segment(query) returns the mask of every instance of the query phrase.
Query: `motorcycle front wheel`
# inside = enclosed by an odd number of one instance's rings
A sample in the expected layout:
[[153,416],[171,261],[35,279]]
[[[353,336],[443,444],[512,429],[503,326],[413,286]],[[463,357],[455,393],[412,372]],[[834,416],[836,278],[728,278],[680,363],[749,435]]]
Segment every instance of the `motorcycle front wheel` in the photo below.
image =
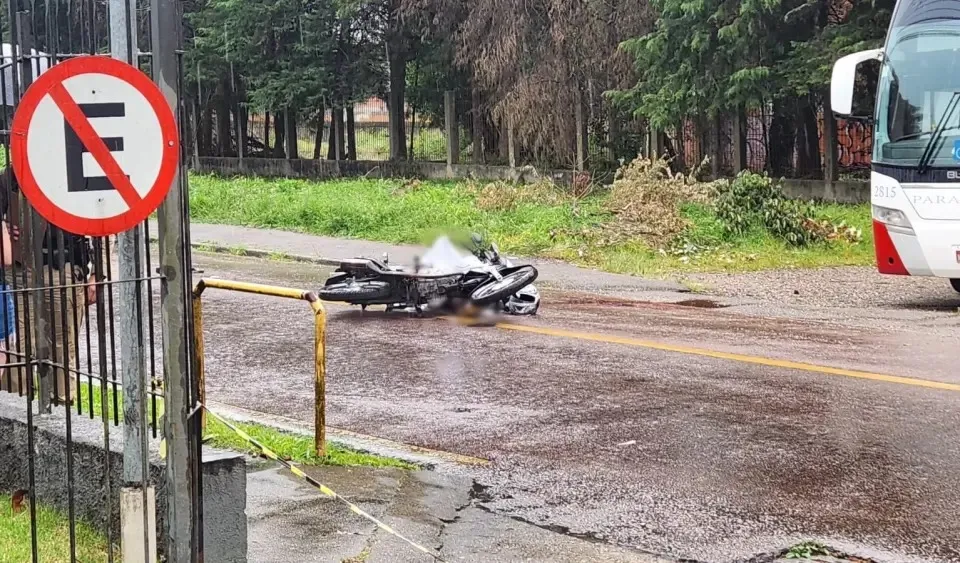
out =
[[321,300],[338,302],[359,303],[381,300],[388,297],[391,291],[391,287],[389,283],[373,280],[362,280],[349,282],[335,283],[324,287],[317,292],[318,296]]
[[520,266],[506,273],[501,279],[488,282],[475,289],[470,296],[471,301],[475,304],[480,306],[487,305],[506,299],[524,287],[534,282],[539,274],[533,266]]

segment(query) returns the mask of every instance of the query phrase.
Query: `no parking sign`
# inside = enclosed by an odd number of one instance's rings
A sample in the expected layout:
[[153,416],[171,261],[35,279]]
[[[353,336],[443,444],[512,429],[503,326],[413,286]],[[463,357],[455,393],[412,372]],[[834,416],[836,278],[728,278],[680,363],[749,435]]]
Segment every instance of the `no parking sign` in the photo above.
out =
[[84,56],[58,64],[41,75],[26,91],[14,117],[11,133],[11,151],[12,165],[24,196],[45,219],[68,232],[91,236],[103,236],[128,230],[144,220],[160,205],[169,190],[179,164],[180,143],[175,117],[162,93],[144,73],[130,65],[108,57]]

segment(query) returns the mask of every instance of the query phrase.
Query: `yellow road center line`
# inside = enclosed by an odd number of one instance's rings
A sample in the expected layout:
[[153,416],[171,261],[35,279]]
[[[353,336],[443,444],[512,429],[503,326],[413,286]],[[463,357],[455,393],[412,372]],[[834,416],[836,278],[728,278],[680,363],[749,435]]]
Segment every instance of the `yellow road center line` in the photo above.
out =
[[625,345],[684,354],[701,356],[764,366],[789,369],[913,386],[952,391],[960,391],[960,384],[949,383],[831,367],[813,364],[734,353],[722,352],[679,345],[668,344],[621,336],[597,333],[589,333],[535,326],[531,326],[508,323],[497,323],[497,328],[521,332],[598,342]]

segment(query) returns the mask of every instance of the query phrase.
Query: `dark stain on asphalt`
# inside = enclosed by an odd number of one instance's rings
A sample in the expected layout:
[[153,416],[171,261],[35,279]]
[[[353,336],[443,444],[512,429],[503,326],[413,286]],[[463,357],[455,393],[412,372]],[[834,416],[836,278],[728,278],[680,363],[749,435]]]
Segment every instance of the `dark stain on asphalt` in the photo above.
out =
[[703,298],[666,302],[657,302],[618,298],[579,293],[554,293],[547,291],[550,296],[549,302],[555,306],[566,306],[589,307],[597,306],[660,310],[669,310],[678,307],[686,307],[708,309],[716,309],[725,308],[729,306],[714,300]]

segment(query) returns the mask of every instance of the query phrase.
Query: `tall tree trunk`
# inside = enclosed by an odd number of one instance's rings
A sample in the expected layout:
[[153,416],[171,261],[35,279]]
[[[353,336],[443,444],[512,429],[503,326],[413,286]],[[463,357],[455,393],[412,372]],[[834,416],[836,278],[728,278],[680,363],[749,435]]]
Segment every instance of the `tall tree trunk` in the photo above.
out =
[[608,128],[607,143],[607,159],[611,162],[616,162],[620,155],[621,147],[621,127],[620,115],[615,105],[611,103],[606,103],[607,113],[607,124]]
[[793,167],[793,160],[796,136],[795,125],[795,113],[796,107],[795,100],[775,100],[773,107],[773,113],[769,136],[768,158],[772,175],[778,177],[791,175]]
[[499,144],[498,129],[488,113],[484,111],[483,129],[484,147],[486,152],[485,161],[495,161],[499,150]]
[[710,149],[711,171],[711,179],[715,180],[720,178],[723,158],[722,151],[723,119],[721,114],[718,113],[710,119]]
[[321,158],[322,152],[322,144],[324,136],[325,122],[325,117],[326,109],[322,104],[319,109],[314,142],[313,159],[318,160]]
[[357,142],[355,118],[355,107],[352,105],[346,109],[346,124],[347,146],[347,159],[354,161],[357,161]]
[[497,136],[498,140],[498,157],[501,162],[509,162],[509,136],[507,122],[506,118],[498,121],[498,132]]
[[[410,133],[409,160],[416,160],[415,145],[416,125],[417,111],[416,100],[411,105],[411,128]],[[415,92],[419,87],[420,64],[418,58],[415,65],[414,86]],[[415,51],[412,58],[416,59],[416,53]]]
[[345,131],[344,110],[342,107],[337,110],[337,119],[336,138],[337,144],[336,148],[338,160],[342,160],[346,159]]
[[200,138],[201,140],[200,152],[201,156],[212,156],[213,120],[213,108],[209,103],[204,106],[202,113]]
[[684,118],[678,126],[677,133],[677,137],[675,147],[676,152],[675,165],[675,172],[686,173],[687,171],[687,164],[686,160],[687,152],[686,148],[687,134],[686,128],[687,122]]
[[337,134],[337,118],[338,108],[334,105],[331,109],[330,125],[327,140],[327,160],[337,160],[336,144]]
[[275,147],[273,153],[273,157],[278,158],[284,158],[285,156],[284,146],[285,134],[285,122],[282,111],[276,114],[274,120],[274,127]]
[[832,110],[829,90],[821,93],[821,98],[823,101],[822,113],[823,111],[823,168],[824,178],[828,183],[832,183],[838,179],[838,163],[837,123]]
[[409,150],[408,155],[411,161],[416,159],[415,148],[416,122],[416,106],[415,104],[411,106],[411,122],[410,135]]
[[700,113],[695,121],[697,134],[697,149],[690,166],[695,169],[701,165],[705,157],[712,156],[711,149],[711,140],[710,123],[709,119],[704,113]]
[[286,142],[286,155],[288,159],[299,159],[299,151],[297,131],[297,111],[289,107],[285,112],[285,116],[286,122],[285,126]]
[[667,134],[655,130],[656,139],[653,143],[658,145],[662,143],[662,150],[657,154],[656,151],[651,151],[658,156],[669,159],[671,171],[678,174],[681,170],[678,168],[679,154],[673,141]]
[[799,176],[815,178],[822,175],[820,147],[819,122],[816,106],[810,96],[800,98],[800,109],[798,113],[797,134],[798,159],[797,170]]
[[268,158],[271,154],[270,140],[271,132],[271,115],[269,111],[264,113],[263,136],[264,142],[264,147],[263,156]]
[[[386,47],[389,69],[389,87],[388,102],[390,155],[390,160],[403,160],[407,158],[405,120],[406,53],[401,29],[394,29],[388,35]],[[391,26],[399,27],[399,23],[395,23],[391,17]]]
[[220,156],[232,156],[234,153],[232,145],[231,119],[232,108],[229,78],[225,78],[221,81],[220,88],[221,94],[218,99],[217,116],[217,133],[220,152]]
[[240,145],[238,145],[238,149],[242,148],[242,152],[245,157],[249,150],[249,112],[247,106],[239,106],[240,141]]
[[186,137],[187,151],[191,159],[193,166],[199,166],[200,119],[201,109],[199,108],[196,100],[191,99],[186,107],[185,119],[188,130],[183,133]]
[[331,124],[328,145],[328,160],[344,160],[346,156],[345,147],[345,141],[344,110],[340,107],[334,107],[331,112]]

